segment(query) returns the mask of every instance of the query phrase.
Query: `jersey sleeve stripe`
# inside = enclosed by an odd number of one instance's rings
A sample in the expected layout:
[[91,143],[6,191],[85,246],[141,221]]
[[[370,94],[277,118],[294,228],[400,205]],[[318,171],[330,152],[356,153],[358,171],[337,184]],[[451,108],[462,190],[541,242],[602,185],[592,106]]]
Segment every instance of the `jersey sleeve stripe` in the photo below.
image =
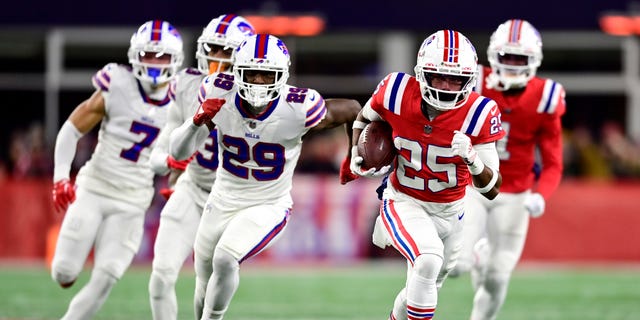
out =
[[555,112],[559,99],[560,89],[558,84],[554,80],[547,79],[543,90],[543,94],[539,105],[537,109],[538,113],[547,113],[551,114]]
[[171,81],[169,89],[168,94],[171,99],[174,100],[176,99],[176,81]]
[[305,125],[305,127],[312,127],[318,124],[324,117],[327,111],[326,105],[324,99],[320,98],[318,102],[311,109],[307,111],[307,115]]
[[479,133],[484,123],[484,120],[492,107],[493,107],[494,103],[488,103],[493,101],[485,97],[481,97],[475,100],[466,117],[464,121],[462,126],[461,131],[468,135],[477,136]]
[[201,84],[198,93],[198,100],[199,104],[201,104],[205,101],[206,97],[206,90],[204,84]]
[[99,88],[103,91],[109,92],[110,82],[110,77],[108,73],[104,70],[99,70],[92,78],[92,80],[94,87]]
[[389,110],[395,114],[400,115],[403,95],[409,79],[410,78],[403,73],[397,73],[392,76],[392,85],[387,87],[384,98],[385,100],[384,104]]

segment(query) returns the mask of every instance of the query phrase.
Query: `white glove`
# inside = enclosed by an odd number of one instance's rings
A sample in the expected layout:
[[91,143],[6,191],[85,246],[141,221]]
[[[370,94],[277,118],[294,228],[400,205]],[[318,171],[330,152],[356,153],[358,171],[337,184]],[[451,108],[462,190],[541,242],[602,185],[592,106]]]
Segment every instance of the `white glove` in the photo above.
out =
[[545,206],[545,201],[542,195],[538,193],[530,193],[526,198],[524,202],[524,206],[529,213],[532,218],[538,218],[544,214]]
[[451,147],[453,150],[454,155],[460,156],[467,165],[471,165],[475,162],[477,155],[476,151],[472,145],[469,137],[460,131],[456,130],[452,139],[451,143]]
[[391,165],[385,166],[376,171],[376,168],[371,168],[365,171],[361,166],[363,161],[362,157],[358,155],[357,146],[353,146],[351,150],[351,155],[350,170],[355,174],[359,176],[366,177],[379,177],[385,175],[390,169]]

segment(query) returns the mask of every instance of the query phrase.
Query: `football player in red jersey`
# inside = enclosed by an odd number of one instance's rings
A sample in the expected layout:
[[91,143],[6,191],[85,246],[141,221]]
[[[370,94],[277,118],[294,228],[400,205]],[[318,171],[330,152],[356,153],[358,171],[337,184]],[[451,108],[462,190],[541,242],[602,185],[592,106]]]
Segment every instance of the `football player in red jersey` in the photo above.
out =
[[402,73],[391,73],[383,79],[354,122],[353,129],[350,170],[359,176],[379,177],[387,173],[391,166],[362,170],[362,157],[358,155],[356,144],[364,126],[370,121],[379,120],[388,122],[392,126],[394,143],[398,153],[384,193],[373,236],[374,243],[381,247],[392,246],[406,258],[408,267],[406,286],[397,296],[390,319],[430,319],[434,316],[437,304],[437,293],[448,273],[454,266],[462,244],[465,187],[470,184],[487,198],[492,199],[498,194],[501,179],[498,170],[499,161],[495,142],[504,136],[500,122],[500,111],[495,102],[472,91],[477,78],[477,57],[474,47],[465,36],[455,30],[441,30],[426,38],[418,51],[415,77]]
[[[492,35],[487,53],[490,67],[482,67],[476,91],[496,101],[502,114],[502,126],[506,134],[497,144],[500,160],[500,169],[503,179],[499,196],[490,202],[473,190],[467,189],[465,236],[462,254],[455,269],[454,274],[470,271],[475,292],[474,303],[471,320],[484,320],[495,319],[505,299],[510,277],[521,255],[524,245],[530,217],[537,218],[544,213],[546,201],[558,187],[563,172],[561,117],[565,111],[565,92],[562,86],[553,80],[536,77],[536,71],[542,61],[542,41],[539,33],[528,21],[513,19],[501,24]],[[537,184],[533,168],[538,159],[542,167]]]

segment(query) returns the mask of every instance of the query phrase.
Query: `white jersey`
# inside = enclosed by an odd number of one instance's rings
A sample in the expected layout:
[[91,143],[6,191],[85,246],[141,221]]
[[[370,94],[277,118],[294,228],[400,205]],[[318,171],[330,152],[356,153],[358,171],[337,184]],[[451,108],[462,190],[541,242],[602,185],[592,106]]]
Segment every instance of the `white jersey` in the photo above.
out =
[[[197,98],[201,82],[207,76],[198,70],[193,68],[187,68],[180,71],[172,85],[170,93],[175,103],[170,106],[167,122],[161,133],[158,143],[153,152],[161,154],[161,159],[166,159],[169,151],[169,141],[170,135],[173,130],[181,125],[188,119],[192,119],[200,105]],[[218,167],[217,142],[216,130],[212,130],[205,142],[198,148],[192,160],[187,167],[185,173],[179,177],[179,181],[187,179],[208,193],[215,179],[215,171]]]
[[224,196],[231,204],[236,203],[240,206],[249,206],[255,204],[270,204],[280,201],[284,201],[293,204],[290,194],[293,173],[301,151],[302,137],[309,129],[317,125],[324,117],[327,111],[323,97],[316,90],[293,87],[286,84],[281,90],[279,98],[273,101],[258,116],[252,116],[246,109],[238,93],[238,86],[233,84],[233,76],[226,74],[215,74],[205,78],[202,83],[199,98],[200,103],[207,98],[221,98],[227,101],[212,120],[217,127],[220,152],[220,165],[212,191]]
[[78,185],[103,195],[146,206],[150,203],[154,193],[153,178],[154,174],[148,163],[151,148],[153,147],[167,119],[167,111],[171,101],[168,93],[163,100],[153,100],[146,94],[128,66],[110,63],[93,76],[92,81],[95,88],[101,90],[105,101],[105,110],[106,114],[101,123],[97,145],[90,159],[80,170],[77,177]]

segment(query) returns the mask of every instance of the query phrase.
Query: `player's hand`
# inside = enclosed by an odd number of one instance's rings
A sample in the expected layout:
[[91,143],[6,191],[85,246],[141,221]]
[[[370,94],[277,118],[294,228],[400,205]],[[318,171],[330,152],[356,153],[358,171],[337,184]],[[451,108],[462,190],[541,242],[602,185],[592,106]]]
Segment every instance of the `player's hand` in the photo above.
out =
[[180,170],[184,171],[192,159],[192,157],[189,158],[181,161],[177,160],[171,156],[169,155],[167,158],[167,164],[168,168]]
[[525,200],[524,205],[526,209],[529,213],[532,218],[538,218],[544,214],[545,206],[545,200],[543,196],[539,193],[532,193],[527,196]]
[[347,155],[342,161],[339,174],[340,182],[343,185],[358,178],[359,178],[359,176],[353,173],[350,168],[350,163],[351,159],[352,158]]
[[68,206],[75,200],[75,187],[73,183],[68,179],[63,179],[54,183],[52,193],[52,197],[55,209],[59,212],[63,212],[67,210]]
[[357,146],[353,146],[352,149],[351,154],[350,169],[352,173],[359,176],[368,177],[379,177],[384,175],[388,172],[391,167],[391,165],[384,166],[377,171],[376,168],[372,168],[365,170],[361,167],[364,159],[358,155]]
[[169,188],[163,188],[159,190],[159,194],[165,198],[165,200],[169,200],[170,197],[174,191],[173,189]]
[[225,101],[224,99],[206,99],[202,104],[193,118],[193,122],[196,126],[200,126],[208,122],[218,113]]
[[477,156],[477,152],[472,146],[470,138],[466,135],[460,131],[456,130],[452,139],[451,146],[453,150],[454,155],[460,156],[467,165],[473,164]]

